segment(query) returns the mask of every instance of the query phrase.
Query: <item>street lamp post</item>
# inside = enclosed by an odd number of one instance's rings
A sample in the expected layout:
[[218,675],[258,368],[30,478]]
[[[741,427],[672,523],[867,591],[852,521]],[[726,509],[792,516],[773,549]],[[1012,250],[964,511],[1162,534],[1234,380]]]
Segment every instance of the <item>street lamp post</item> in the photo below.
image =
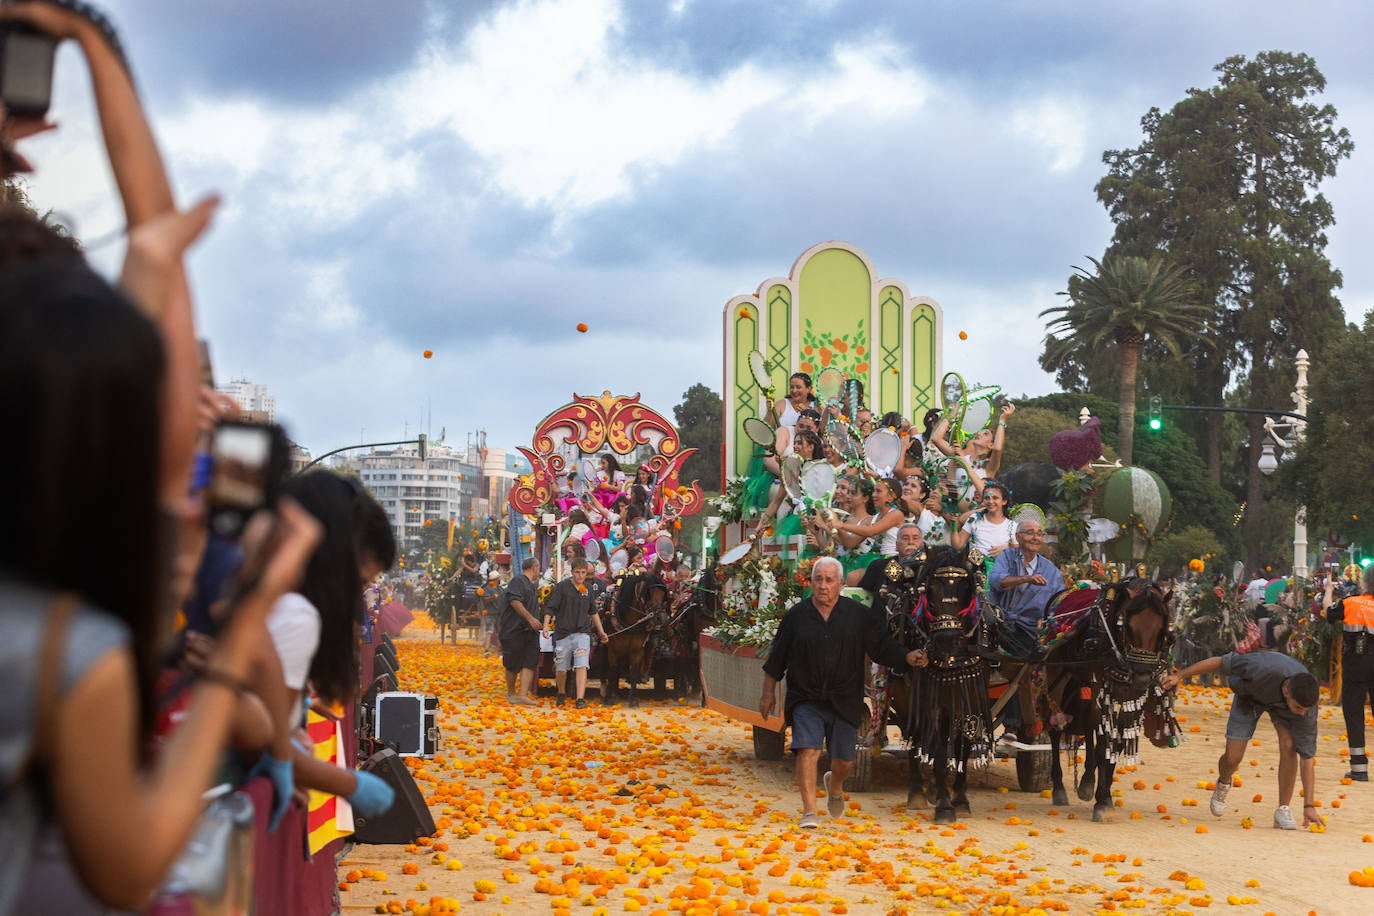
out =
[[[1273,473],[1278,467],[1278,461],[1275,451],[1275,446],[1286,451],[1296,448],[1304,436],[1308,409],[1307,386],[1307,374],[1310,363],[1308,354],[1304,349],[1298,351],[1295,361],[1297,377],[1293,398],[1295,409],[1287,421],[1279,421],[1267,416],[1264,425],[1265,439],[1257,466],[1260,471],[1267,476]],[[1293,549],[1293,573],[1295,581],[1308,579],[1306,508],[1300,503],[1295,510]]]

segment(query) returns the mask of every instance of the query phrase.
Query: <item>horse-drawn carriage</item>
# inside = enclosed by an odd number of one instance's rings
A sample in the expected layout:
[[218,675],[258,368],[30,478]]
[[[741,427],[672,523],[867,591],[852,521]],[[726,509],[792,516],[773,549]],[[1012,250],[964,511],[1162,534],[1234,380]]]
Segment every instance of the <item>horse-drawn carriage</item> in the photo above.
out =
[[[585,560],[592,566],[594,597],[611,640],[592,654],[590,676],[601,680],[603,698],[609,699],[623,678],[629,685],[631,704],[636,703],[637,683],[650,678],[661,692],[670,679],[681,693],[697,680],[696,640],[686,630],[696,618],[689,607],[691,591],[679,572],[682,553],[678,540],[682,518],[699,512],[704,502],[699,485],[681,481],[683,466],[696,449],[682,447],[678,431],[664,416],[639,402],[639,396],[614,396],[608,391],[597,397],[573,396],[573,401],[550,413],[536,428],[531,448],[520,448],[533,467],[510,492],[511,510],[535,518],[532,554],[540,560],[545,588],[567,576],[571,560]],[[513,543],[512,570],[519,566]]]
[[[911,296],[897,280],[878,280],[866,255],[850,246],[828,242],[803,254],[789,277],[766,281],[755,295],[733,298],[725,309],[725,459],[732,476],[717,507],[721,571],[718,624],[700,638],[706,705],[753,727],[755,756],[776,759],[785,752],[782,717],[762,718],[757,708],[763,677],[760,666],[781,615],[807,585],[807,538],[757,528],[744,507],[761,461],[771,459],[783,498],[800,516],[818,510],[828,518],[837,470],[847,465],[872,476],[888,477],[906,448],[891,428],[859,426],[858,415],[918,417],[939,406],[951,440],[971,438],[991,421],[996,388],[969,386],[955,373],[940,374],[940,307],[931,300]],[[932,766],[938,817],[947,820],[962,801],[968,766],[1014,755],[1019,786],[1028,791],[1048,787],[1055,762],[1025,699],[1039,681],[1033,665],[1014,662],[997,646],[997,613],[984,586],[981,558],[933,544],[918,555],[888,563],[890,577],[876,598],[894,635],[929,654],[931,665],[903,676],[873,669],[868,691],[869,724],[863,729],[849,788],[868,789],[875,755],[895,751],[910,759],[910,804],[921,794],[921,765]],[[793,370],[818,373],[815,388],[829,460],[803,463],[777,452],[772,395]],[[1041,692],[1054,696],[1062,717],[1047,721],[1056,729],[1105,720],[1089,761],[1104,747],[1112,750],[1093,767],[1099,773],[1118,756],[1131,753],[1116,725],[1136,721],[1122,711],[1140,698],[1103,686],[1103,708],[1077,706],[1074,721],[1064,720],[1062,690],[1086,659],[1067,662]],[[1095,611],[1057,649],[1101,640],[1086,634],[1120,630],[1114,587],[1092,592]],[[1115,652],[1093,656],[1093,668],[1134,685],[1136,660],[1124,636],[1108,641]],[[996,737],[1014,708],[1025,724]],[[960,461],[971,479],[975,470],[943,449],[949,460]],[[1157,645],[1138,649],[1159,660]],[[953,798],[946,776],[953,769]],[[927,464],[929,451],[913,460]]]

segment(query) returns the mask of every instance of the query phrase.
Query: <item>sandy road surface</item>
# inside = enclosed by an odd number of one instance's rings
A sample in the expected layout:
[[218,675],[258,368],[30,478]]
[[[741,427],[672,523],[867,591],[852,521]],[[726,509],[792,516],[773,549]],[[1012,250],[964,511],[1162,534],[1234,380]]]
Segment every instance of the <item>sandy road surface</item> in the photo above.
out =
[[462,913],[709,913],[1070,912],[1349,914],[1374,912],[1374,889],[1352,886],[1347,874],[1374,864],[1374,786],[1342,784],[1345,744],[1339,710],[1322,706],[1316,795],[1328,820],[1324,832],[1274,830],[1270,825],[1276,796],[1273,732],[1264,722],[1242,768],[1227,816],[1213,819],[1207,807],[1230,696],[1222,689],[1186,688],[1178,708],[1189,740],[1177,750],[1148,749],[1138,767],[1119,769],[1115,821],[1094,825],[1088,803],[1055,808],[1047,796],[1017,792],[1011,761],[1001,761],[972,779],[972,815],[952,828],[932,825],[929,810],[906,811],[904,762],[886,757],[875,766],[875,792],[849,794],[845,816],[801,832],[791,762],[756,762],[748,728],[710,711],[668,700],[649,701],[636,710],[596,705],[584,710],[508,706],[498,662],[471,646],[440,647],[425,630],[413,627],[399,642],[402,688],[440,696],[443,740],[440,756],[412,765],[441,830],[433,840],[410,846],[356,846],[339,867],[344,912],[446,912],[459,903]]

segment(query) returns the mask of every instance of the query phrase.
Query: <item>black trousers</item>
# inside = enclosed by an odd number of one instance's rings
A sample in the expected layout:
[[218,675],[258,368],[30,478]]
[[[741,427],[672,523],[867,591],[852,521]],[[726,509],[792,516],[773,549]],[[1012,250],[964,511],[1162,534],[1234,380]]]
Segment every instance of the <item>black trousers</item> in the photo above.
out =
[[[1374,704],[1374,640],[1366,637],[1369,647],[1362,655],[1347,651],[1342,651],[1341,664],[1342,688],[1341,703],[1347,734],[1348,745],[1352,748],[1365,748],[1365,708],[1367,704]],[[1343,638],[1348,646],[1353,641],[1350,634],[1344,634]]]

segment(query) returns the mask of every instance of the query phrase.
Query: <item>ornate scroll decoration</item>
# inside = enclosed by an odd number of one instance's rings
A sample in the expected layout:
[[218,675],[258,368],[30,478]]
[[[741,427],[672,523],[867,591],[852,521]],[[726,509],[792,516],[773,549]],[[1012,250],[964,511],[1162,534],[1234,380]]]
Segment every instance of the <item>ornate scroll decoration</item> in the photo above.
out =
[[677,429],[659,413],[640,403],[640,395],[615,396],[606,390],[599,398],[573,394],[573,401],[550,413],[536,428],[531,449],[518,449],[531,463],[533,470],[512,489],[509,500],[521,513],[534,513],[553,500],[556,478],[568,468],[559,448],[572,443],[582,455],[594,453],[607,446],[616,454],[628,455],[644,444],[652,446],[656,453],[646,462],[660,488],[663,506],[679,515],[695,514],[703,507],[704,498],[696,481],[687,487],[679,482],[682,465],[695,450],[682,448]]

